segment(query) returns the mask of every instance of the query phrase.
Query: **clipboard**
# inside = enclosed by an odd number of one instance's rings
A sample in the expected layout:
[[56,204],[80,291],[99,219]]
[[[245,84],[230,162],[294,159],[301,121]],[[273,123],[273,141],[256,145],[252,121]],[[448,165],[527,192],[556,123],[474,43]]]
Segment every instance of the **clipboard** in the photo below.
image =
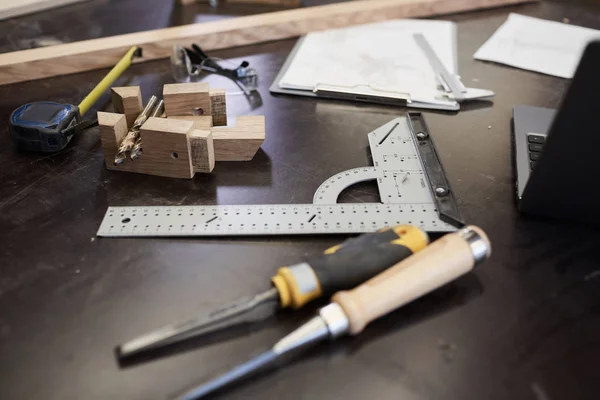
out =
[[488,100],[494,97],[494,93],[488,90],[468,88],[463,85],[459,76],[451,73],[447,70],[423,34],[417,33],[412,36],[428,60],[436,75],[439,85],[439,98],[431,99],[426,102],[416,100],[410,93],[388,90],[368,85],[341,86],[318,82],[312,90],[281,88],[280,83],[294,60],[306,37],[301,37],[294,46],[269,89],[272,94],[279,94],[294,95],[318,98],[345,100],[385,105],[451,111],[460,111],[460,102],[475,100]]

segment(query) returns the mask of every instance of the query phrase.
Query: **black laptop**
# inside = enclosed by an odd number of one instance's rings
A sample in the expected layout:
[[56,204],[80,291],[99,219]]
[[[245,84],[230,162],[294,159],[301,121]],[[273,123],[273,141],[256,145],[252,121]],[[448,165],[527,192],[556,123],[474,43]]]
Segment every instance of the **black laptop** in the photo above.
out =
[[512,124],[514,140],[517,184],[517,200],[519,210],[526,213],[587,222],[600,222],[600,41],[594,41],[587,46],[570,87],[559,110],[525,106],[514,107]]

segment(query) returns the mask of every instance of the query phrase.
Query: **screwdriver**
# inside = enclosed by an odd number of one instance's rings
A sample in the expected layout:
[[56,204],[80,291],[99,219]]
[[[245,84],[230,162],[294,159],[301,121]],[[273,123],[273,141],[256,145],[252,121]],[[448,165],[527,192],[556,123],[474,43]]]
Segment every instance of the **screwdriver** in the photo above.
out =
[[160,348],[189,338],[213,332],[247,320],[262,320],[281,308],[299,309],[311,301],[325,295],[330,295],[339,290],[352,288],[427,246],[429,242],[428,235],[417,227],[406,225],[401,225],[391,228],[385,228],[377,232],[350,239],[341,244],[326,250],[323,254],[298,264],[280,268],[271,280],[271,288],[257,295],[240,299],[203,317],[194,319],[180,324],[170,325],[132,340],[116,348],[117,357],[122,360],[149,350]]
[[271,349],[216,378],[183,394],[178,400],[191,400],[200,398],[272,364],[284,355],[310,346],[327,339],[335,339],[346,334],[355,335],[361,333],[367,324],[469,272],[491,255],[491,246],[488,238],[482,230],[472,225],[455,233],[449,234],[434,242],[425,249],[400,262],[352,290],[339,292],[334,295],[331,303],[318,311],[318,315],[276,343]]

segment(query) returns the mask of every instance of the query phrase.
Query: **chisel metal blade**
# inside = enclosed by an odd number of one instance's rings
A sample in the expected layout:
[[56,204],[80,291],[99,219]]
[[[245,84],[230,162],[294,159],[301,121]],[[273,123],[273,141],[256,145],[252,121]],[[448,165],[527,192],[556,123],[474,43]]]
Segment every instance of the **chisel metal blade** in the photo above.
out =
[[279,306],[279,294],[276,288],[272,288],[255,296],[240,299],[207,315],[190,320],[179,324],[169,325],[155,331],[146,334],[125,343],[117,348],[117,356],[122,360],[145,352],[167,346],[190,338],[208,334],[241,323],[262,320],[275,313]]
[[279,358],[285,354],[296,352],[302,349],[306,348],[331,337],[332,332],[326,320],[321,315],[313,318],[277,342],[272,348],[257,356],[198,386],[188,391],[184,394],[177,398],[177,400],[194,400],[202,398],[225,386],[243,379],[258,372],[275,363]]

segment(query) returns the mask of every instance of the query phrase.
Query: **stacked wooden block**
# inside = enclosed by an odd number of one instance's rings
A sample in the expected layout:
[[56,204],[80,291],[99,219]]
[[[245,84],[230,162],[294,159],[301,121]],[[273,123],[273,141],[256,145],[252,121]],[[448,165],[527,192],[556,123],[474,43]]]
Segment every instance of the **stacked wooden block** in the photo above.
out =
[[140,129],[143,151],[141,157],[136,160],[126,159],[124,163],[115,165],[114,158],[120,144],[143,109],[140,87],[121,87],[112,89],[112,97],[115,113],[99,112],[98,119],[105,162],[108,169],[179,178],[192,178],[196,172],[209,174],[213,169],[216,161],[247,161],[252,159],[264,141],[265,137],[265,116],[245,116],[237,117],[235,126],[227,126],[227,119],[225,91],[221,89],[210,89],[207,83],[165,84],[163,91],[166,115],[160,118],[149,118]]

